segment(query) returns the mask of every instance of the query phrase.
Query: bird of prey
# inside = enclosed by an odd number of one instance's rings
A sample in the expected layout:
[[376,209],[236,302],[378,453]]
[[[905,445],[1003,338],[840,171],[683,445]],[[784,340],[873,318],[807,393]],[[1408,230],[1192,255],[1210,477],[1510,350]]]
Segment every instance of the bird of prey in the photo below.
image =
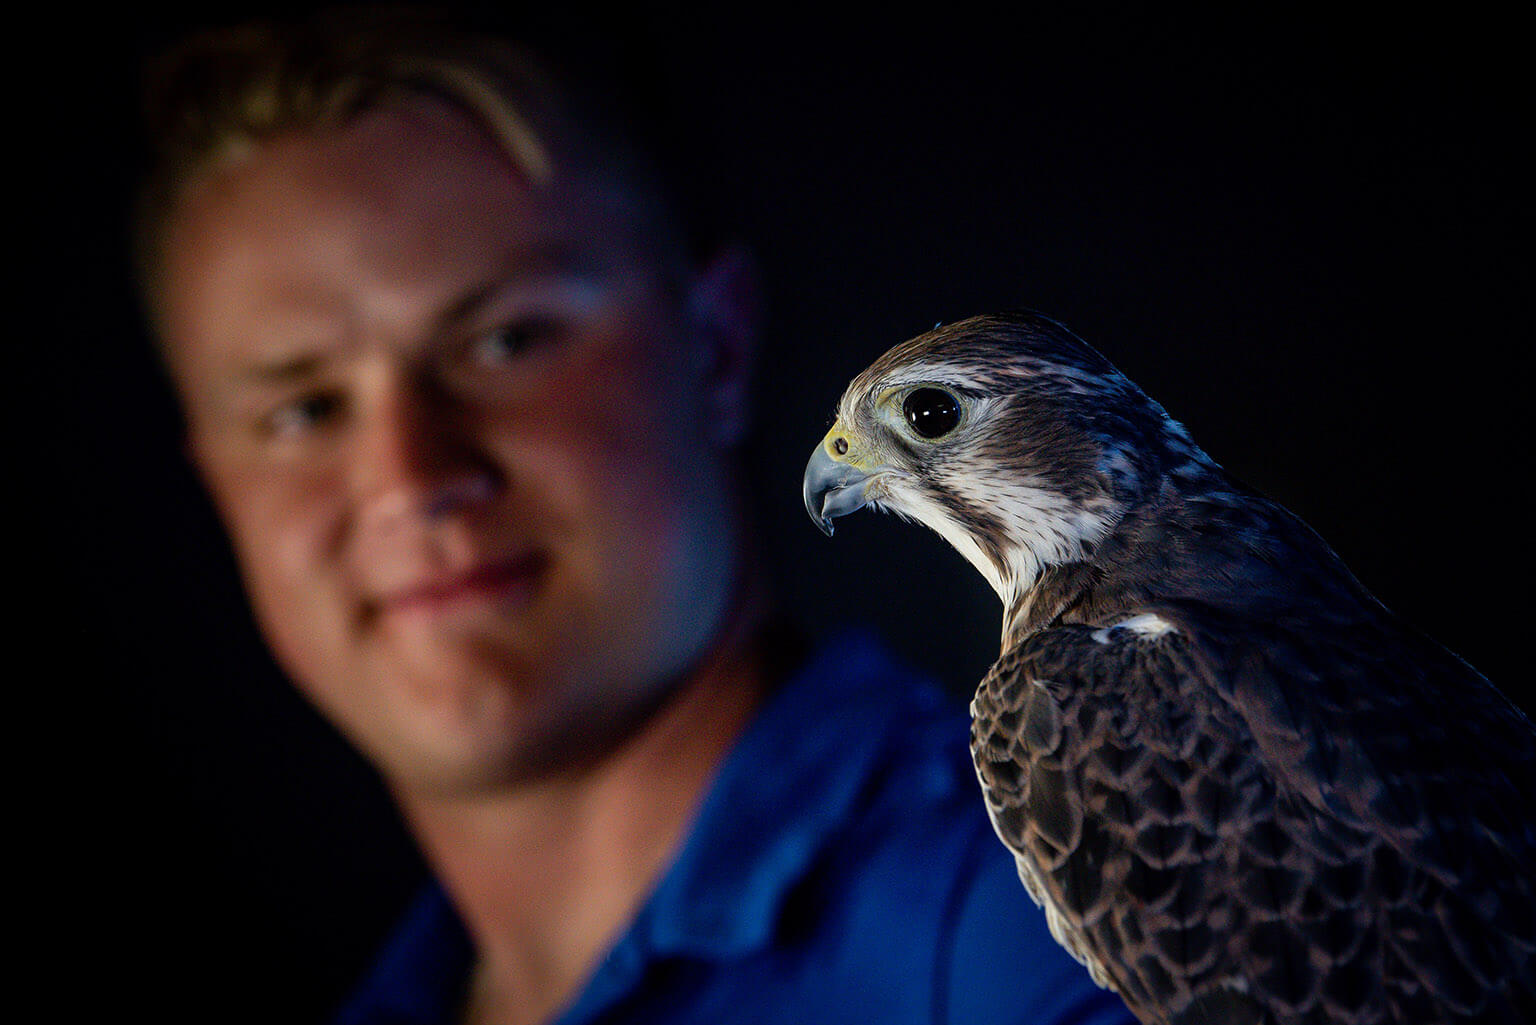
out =
[[934,528],[983,574],[1004,602],[1002,652],[972,701],[972,751],[991,820],[1058,940],[1144,1022],[1167,1025],[1343,1025],[1536,1022],[1536,736],[1530,721],[1479,673],[1385,609],[1302,520],[1227,475],[1158,404],[1062,325],[1028,312],[944,325],[895,347],[852,381],[807,468],[803,492],[810,516],[830,535],[833,518],[869,505]]

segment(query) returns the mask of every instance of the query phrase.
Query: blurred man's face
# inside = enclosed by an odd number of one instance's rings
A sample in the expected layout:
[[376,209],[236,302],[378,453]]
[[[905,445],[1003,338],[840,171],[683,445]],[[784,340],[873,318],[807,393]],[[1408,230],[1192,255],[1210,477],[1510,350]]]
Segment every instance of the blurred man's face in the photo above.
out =
[[687,305],[693,280],[670,280],[645,257],[646,247],[624,198],[579,174],[532,187],[475,124],[447,105],[426,99],[386,105],[339,131],[281,138],[197,181],[181,200],[167,231],[160,311],[171,363],[188,410],[191,447],[234,542],[257,616],[280,660],[307,694],[400,788],[467,793],[589,757],[638,718],[705,644],[728,604],[735,566],[727,462],[706,394],[712,359]]

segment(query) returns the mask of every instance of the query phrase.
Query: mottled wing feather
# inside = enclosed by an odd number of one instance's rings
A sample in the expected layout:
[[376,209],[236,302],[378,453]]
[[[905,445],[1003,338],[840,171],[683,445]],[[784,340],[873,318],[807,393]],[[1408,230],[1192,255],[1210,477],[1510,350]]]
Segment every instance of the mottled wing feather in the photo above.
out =
[[1367,897],[1385,909],[1378,921],[1381,971],[1396,1020],[1536,1021],[1536,762],[1536,733],[1527,719],[1480,675],[1440,647],[1385,614],[1365,622],[1314,625],[1306,632],[1276,623],[1258,631],[1263,657],[1252,656],[1242,626],[1207,615],[1193,622],[1210,663],[1234,666],[1229,697],[1253,735],[1255,748],[1282,790],[1336,831],[1359,831],[1375,840]]
[[[1490,688],[1440,716],[1444,734],[1417,755],[1412,738],[1428,729],[1413,699],[1369,724],[1377,703],[1397,701],[1409,676],[1459,671],[1457,687],[1482,683],[1464,667],[1409,653],[1395,671],[1287,633],[1283,624],[1223,623],[1201,610],[1155,609],[1177,629],[1157,635],[1065,625],[1037,634],[998,660],[972,704],[974,757],[993,821],[1064,945],[1115,988],[1144,1021],[1182,1024],[1209,1021],[1356,1023],[1467,1019],[1516,1021],[1532,999],[1531,923],[1515,920],[1531,901],[1501,901],[1478,873],[1527,871],[1531,860],[1529,793],[1519,794],[1513,777],[1529,771],[1530,745],[1516,751],[1524,723]],[[1494,735],[1488,750],[1473,756],[1463,746],[1480,725]],[[1470,840],[1465,846],[1436,839],[1431,820]],[[1475,781],[1480,794],[1455,802],[1448,791]],[[1425,783],[1423,754],[1443,762]]]

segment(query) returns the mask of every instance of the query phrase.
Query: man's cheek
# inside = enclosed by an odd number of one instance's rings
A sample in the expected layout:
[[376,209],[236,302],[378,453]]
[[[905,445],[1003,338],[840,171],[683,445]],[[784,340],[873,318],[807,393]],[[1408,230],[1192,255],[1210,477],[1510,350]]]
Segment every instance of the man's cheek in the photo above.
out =
[[326,636],[338,630],[346,611],[335,566],[328,563],[324,526],[316,520],[287,516],[281,503],[255,502],[249,509],[254,515],[238,526],[239,556],[248,592],[264,632],[286,666],[305,657],[307,649],[324,643]]

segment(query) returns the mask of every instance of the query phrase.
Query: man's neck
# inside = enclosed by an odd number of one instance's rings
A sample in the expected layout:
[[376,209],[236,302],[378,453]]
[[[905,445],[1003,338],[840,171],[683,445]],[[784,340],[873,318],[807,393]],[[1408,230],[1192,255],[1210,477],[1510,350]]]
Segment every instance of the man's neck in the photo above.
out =
[[734,628],[725,630],[661,706],[606,757],[575,772],[469,801],[430,801],[397,794],[404,816],[465,923],[480,958],[471,995],[471,1017],[485,1021],[541,1023],[564,1007],[632,919],[679,848],[717,766],[753,716],[764,688],[763,655],[757,643],[758,616],[739,609]]

